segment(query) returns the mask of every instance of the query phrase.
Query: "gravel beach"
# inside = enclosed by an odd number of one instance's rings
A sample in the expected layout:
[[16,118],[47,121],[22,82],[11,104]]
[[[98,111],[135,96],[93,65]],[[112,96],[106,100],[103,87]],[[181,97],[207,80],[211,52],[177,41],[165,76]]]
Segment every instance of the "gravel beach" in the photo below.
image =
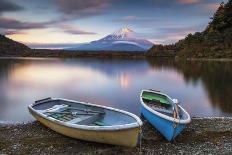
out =
[[24,124],[4,125],[0,125],[0,154],[84,154],[116,154],[180,154],[232,154],[232,118],[193,118],[191,124],[185,129],[183,133],[176,138],[175,141],[171,142],[166,141],[150,124],[144,120],[142,144],[134,148],[131,148],[88,142],[70,138],[59,134],[47,128],[38,122],[37,121]]

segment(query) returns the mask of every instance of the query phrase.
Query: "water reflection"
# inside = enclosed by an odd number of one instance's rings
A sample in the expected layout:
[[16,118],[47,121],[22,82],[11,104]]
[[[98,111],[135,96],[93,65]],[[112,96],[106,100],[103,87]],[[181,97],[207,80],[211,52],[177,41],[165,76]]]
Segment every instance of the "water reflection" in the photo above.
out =
[[167,92],[171,96],[179,99],[184,107],[193,115],[200,116],[223,116],[232,114],[232,107],[229,99],[230,91],[232,87],[232,70],[231,72],[232,63],[226,62],[181,62],[170,60],[113,60],[91,59],[0,59],[0,81],[1,85],[0,90],[0,120],[9,121],[27,121],[33,119],[27,111],[27,105],[38,99],[50,96],[59,97],[95,103],[114,107],[124,109],[139,115],[139,110],[140,106],[139,99],[139,93],[141,89],[148,88],[152,88]]
[[[232,113],[232,103],[230,99],[230,95],[232,90],[232,62],[209,61],[200,62],[198,61],[189,61],[185,62],[181,61],[165,60],[149,60],[149,64],[154,68],[158,68],[162,67],[175,69],[177,73],[178,72],[182,74],[185,81],[188,85],[190,83],[194,85],[197,85],[200,81],[210,101],[211,105],[214,108],[219,108],[222,112],[227,113]],[[206,102],[201,102],[204,103]]]

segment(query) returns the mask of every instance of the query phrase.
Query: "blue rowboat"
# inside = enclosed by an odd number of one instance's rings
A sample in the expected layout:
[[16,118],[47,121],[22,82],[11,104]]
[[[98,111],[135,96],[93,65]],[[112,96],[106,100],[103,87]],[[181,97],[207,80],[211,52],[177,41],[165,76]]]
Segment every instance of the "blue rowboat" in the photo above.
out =
[[140,97],[141,104],[142,106],[141,111],[143,116],[161,133],[168,141],[172,141],[175,137],[181,133],[188,123],[192,122],[191,121],[190,115],[179,105],[177,99],[172,99],[167,95],[158,91],[152,90],[142,90]]

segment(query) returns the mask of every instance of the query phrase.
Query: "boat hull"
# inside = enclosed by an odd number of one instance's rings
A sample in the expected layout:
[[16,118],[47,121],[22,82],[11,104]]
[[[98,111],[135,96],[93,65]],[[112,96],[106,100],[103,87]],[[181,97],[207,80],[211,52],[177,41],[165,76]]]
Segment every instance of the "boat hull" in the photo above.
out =
[[142,105],[141,112],[143,115],[152,125],[153,126],[169,141],[173,140],[176,136],[180,134],[182,130],[186,127],[186,124],[176,124],[176,125],[175,129],[174,126],[175,126],[173,122],[165,119],[155,114],[148,110],[143,106]]
[[137,127],[125,129],[107,130],[87,130],[70,127],[51,121],[42,117],[35,112],[29,109],[30,112],[36,119],[49,128],[59,133],[70,137],[88,141],[103,143],[115,145],[118,145],[130,147],[134,147],[136,146],[138,142],[138,138],[140,134],[140,127]]

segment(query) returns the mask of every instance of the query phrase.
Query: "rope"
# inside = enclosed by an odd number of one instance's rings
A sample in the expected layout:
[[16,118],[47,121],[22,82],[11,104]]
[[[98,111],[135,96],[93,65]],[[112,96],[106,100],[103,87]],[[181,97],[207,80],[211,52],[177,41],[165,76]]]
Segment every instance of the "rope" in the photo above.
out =
[[[172,124],[173,128],[173,135],[172,140],[174,140],[176,129],[180,123],[180,119],[178,109],[179,108],[177,103],[176,105],[175,103],[173,110],[174,119],[173,120],[173,126]],[[178,122],[178,123],[175,122],[176,118]]]

